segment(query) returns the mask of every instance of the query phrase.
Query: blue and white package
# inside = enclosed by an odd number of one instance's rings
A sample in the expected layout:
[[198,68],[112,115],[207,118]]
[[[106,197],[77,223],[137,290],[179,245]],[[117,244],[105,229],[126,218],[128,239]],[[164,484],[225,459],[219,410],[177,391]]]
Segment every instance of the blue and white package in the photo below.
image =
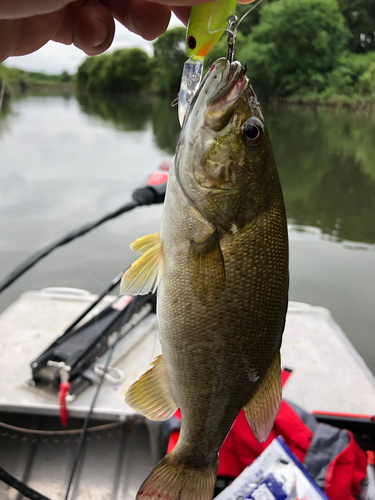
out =
[[273,474],[269,474],[247,495],[243,498],[254,500],[287,500],[288,495],[283,488],[281,483],[277,481]]
[[277,437],[260,456],[249,466],[224,490],[214,500],[301,500],[329,500],[325,494],[317,485],[281,437]]

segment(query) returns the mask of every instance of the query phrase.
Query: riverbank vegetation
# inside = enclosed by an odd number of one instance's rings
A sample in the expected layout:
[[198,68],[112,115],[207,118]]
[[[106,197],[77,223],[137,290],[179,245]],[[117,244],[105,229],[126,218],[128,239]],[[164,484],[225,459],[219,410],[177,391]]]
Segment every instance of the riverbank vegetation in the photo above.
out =
[[[292,98],[319,99],[324,101],[375,100],[375,46],[374,42],[375,20],[375,4],[361,0],[352,1],[352,11],[344,10],[347,17],[343,15],[344,0],[339,3],[335,0],[283,0],[266,4],[261,10],[259,24],[253,27],[239,56],[248,60],[249,67],[252,68],[254,82],[269,94]],[[352,18],[362,17],[361,25],[350,23]],[[373,18],[372,31],[368,23],[369,17]],[[361,14],[359,10],[361,6],[367,10]]]
[[64,71],[60,74],[47,74],[40,72],[32,72],[19,69],[0,64],[0,84],[4,79],[7,84],[7,90],[12,89],[15,91],[22,91],[40,89],[50,89],[54,88],[57,90],[63,90],[69,88],[74,89],[73,76],[66,71]]
[[154,56],[150,57],[142,50],[138,48],[120,49],[113,52],[94,57],[87,58],[78,69],[76,77],[76,82],[79,90],[86,89],[93,92],[119,93],[126,94],[147,90],[148,92],[164,94],[177,93],[180,85],[182,67],[187,57],[185,49],[185,28],[178,27],[169,30],[154,43]]
[[[256,90],[263,97],[299,102],[318,102],[330,104],[375,105],[375,3],[368,0],[266,0],[245,17],[238,28],[235,58],[248,63],[248,75]],[[42,73],[25,71],[0,65],[0,81],[4,78],[11,84],[22,90],[39,86],[68,86],[75,83],[79,92],[126,94],[141,92],[176,95],[179,89],[182,68],[186,59],[185,38],[186,31],[184,27],[178,27],[169,30],[153,43],[154,53],[152,57],[139,48],[122,49],[94,57],[88,57],[79,67],[76,75],[72,76],[65,71],[59,75],[47,75]],[[207,70],[210,58],[215,60],[226,55],[227,49],[226,33],[205,61]],[[248,10],[250,5],[238,5],[236,13],[240,19]]]
[[[356,102],[361,103],[375,103],[375,3],[364,0],[267,0],[247,16],[239,26],[236,48],[236,56],[239,60],[248,62],[248,75],[256,90],[264,96],[302,102],[310,101],[343,104]],[[128,92],[143,90],[154,93],[174,94],[178,92],[182,67],[186,59],[185,42],[185,28],[170,29],[154,43],[154,57],[149,57],[139,49],[125,49],[86,60],[78,69],[77,85],[93,91]],[[211,52],[212,60],[226,55],[226,37],[225,34]],[[248,10],[249,5],[237,6],[239,18]],[[122,78],[117,77],[121,71]]]

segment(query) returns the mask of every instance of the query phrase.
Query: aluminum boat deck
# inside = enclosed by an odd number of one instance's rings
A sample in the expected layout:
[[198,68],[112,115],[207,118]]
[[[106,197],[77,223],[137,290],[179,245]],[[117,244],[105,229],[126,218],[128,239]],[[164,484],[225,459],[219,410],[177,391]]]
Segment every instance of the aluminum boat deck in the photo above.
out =
[[[87,292],[67,289],[49,289],[26,293],[0,315],[0,465],[10,473],[53,500],[63,500],[82,421],[89,409],[95,390],[95,384],[84,391],[69,406],[70,420],[67,434],[56,433],[42,434],[46,430],[63,431],[59,421],[59,407],[56,392],[47,387],[33,387],[27,382],[31,379],[30,362],[54,340],[72,320],[96,298]],[[111,364],[123,372],[125,380],[116,386],[105,380],[94,409],[91,425],[99,428],[90,432],[85,444],[72,494],[74,500],[133,500],[138,487],[159,456],[159,424],[146,421],[125,404],[124,397],[127,389],[147,368],[152,359],[160,353],[156,316],[151,314],[132,330],[116,347]],[[375,414],[375,379],[326,308],[291,302],[289,306],[282,348],[282,365],[294,370],[284,388],[283,396],[309,411],[317,410],[371,415]],[[22,500],[23,496],[0,481],[0,500]],[[39,433],[28,432],[5,427],[3,423],[26,429],[37,429]],[[115,297],[107,297],[101,307],[113,301]]]

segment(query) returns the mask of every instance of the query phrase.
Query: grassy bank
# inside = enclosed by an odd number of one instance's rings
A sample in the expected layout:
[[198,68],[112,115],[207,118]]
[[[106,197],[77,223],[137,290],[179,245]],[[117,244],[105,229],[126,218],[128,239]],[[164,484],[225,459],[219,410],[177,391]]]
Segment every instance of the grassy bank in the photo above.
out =
[[6,81],[7,85],[6,89],[8,93],[16,92],[16,93],[28,91],[37,91],[43,93],[51,91],[58,92],[74,91],[74,84],[72,75],[65,71],[58,75],[52,74],[47,74],[40,72],[31,72],[15,68],[10,68],[3,64],[0,64],[0,83],[4,80]]

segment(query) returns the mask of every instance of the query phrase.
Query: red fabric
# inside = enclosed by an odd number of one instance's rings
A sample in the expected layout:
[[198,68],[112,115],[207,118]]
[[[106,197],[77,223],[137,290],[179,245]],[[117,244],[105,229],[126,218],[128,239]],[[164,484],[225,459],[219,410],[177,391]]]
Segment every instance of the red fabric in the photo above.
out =
[[167,453],[169,453],[173,450],[177,443],[179,437],[180,431],[178,430],[173,430],[171,433],[168,444]]
[[340,453],[336,457],[329,465],[327,471],[325,479],[325,491],[330,500],[355,500],[355,498],[360,492],[360,483],[366,476],[367,459],[366,455],[355,441],[351,432],[347,431],[350,438],[350,444]]
[[[173,450],[177,443],[179,436],[179,430],[173,430],[171,433],[168,444],[167,453],[169,453]],[[181,420],[181,412],[178,408],[174,415],[177,419]]]
[[236,477],[264,451],[273,440],[276,437],[280,435],[295,454],[300,461],[303,461],[304,456],[312,438],[313,433],[299,417],[293,409],[283,400],[273,428],[267,441],[263,443],[258,442],[250,428],[243,410],[240,413],[226,439],[223,444],[219,453],[219,466],[218,475]]
[[291,375],[292,373],[292,371],[288,369],[289,370],[284,369],[281,371],[282,379],[282,385],[283,387]]
[[68,412],[66,405],[66,397],[69,393],[70,389],[70,383],[68,382],[65,384],[60,383],[59,401],[60,409],[60,416],[61,424],[65,427],[67,426],[69,417]]
[[[219,466],[218,475],[232,477],[236,477],[264,451],[273,440],[277,436],[281,435],[300,461],[303,461],[307,449],[310,443],[313,433],[304,423],[290,406],[283,400],[273,428],[266,442],[260,444],[255,437],[247,421],[244,411],[242,409],[236,420],[222,446],[219,453]],[[176,430],[172,432],[168,445],[168,453],[172,451],[178,440],[179,432]],[[177,410],[174,416],[181,420],[181,415],[180,410]]]
[[367,450],[367,463],[370,465],[375,465],[375,455],[374,451],[370,450]]
[[[313,436],[312,432],[288,403],[282,400],[280,409],[269,437],[265,443],[258,443],[248,423],[243,409],[239,414],[221,448],[219,454],[219,464],[218,475],[235,478],[263,452],[276,436],[282,436],[286,443],[302,463]],[[366,455],[355,441],[351,432],[347,431],[350,438],[349,445],[332,461],[328,467],[325,480],[325,492],[331,500],[354,500],[360,492],[360,483],[366,477],[367,459]],[[178,440],[179,430],[173,430],[168,445],[168,453],[172,451]],[[181,413],[178,409],[174,416],[181,420]],[[284,385],[288,377],[283,378]]]

